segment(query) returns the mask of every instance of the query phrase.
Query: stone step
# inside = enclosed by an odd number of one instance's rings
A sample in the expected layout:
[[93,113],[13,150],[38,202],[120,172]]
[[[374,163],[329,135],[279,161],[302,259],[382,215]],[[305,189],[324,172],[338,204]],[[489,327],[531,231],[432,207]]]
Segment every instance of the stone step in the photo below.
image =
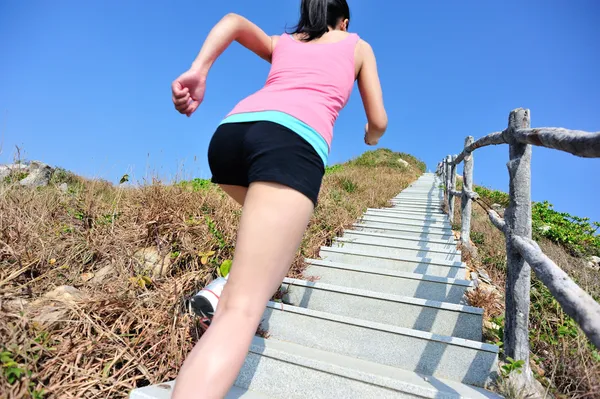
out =
[[348,264],[361,265],[368,266],[374,269],[378,268],[392,270],[435,276],[453,278],[464,279],[466,275],[466,267],[462,262],[456,261],[448,261],[439,259],[421,258],[413,256],[392,256],[378,255],[373,251],[344,248],[321,247],[320,253],[320,257],[326,260]]
[[461,262],[461,255],[455,251],[451,253],[444,251],[432,251],[422,250],[417,247],[411,246],[393,245],[369,242],[368,240],[364,240],[357,238],[346,238],[340,237],[333,240],[331,248],[336,248],[354,250],[370,255],[381,257],[395,257],[404,258],[409,257],[429,261],[436,261],[440,260],[452,262]]
[[424,250],[446,250],[448,251],[457,250],[456,243],[454,240],[447,240],[431,238],[425,239],[408,235],[383,233],[379,232],[373,232],[356,229],[348,229],[350,230],[345,230],[342,236],[344,238],[355,238],[359,237],[367,240],[371,240],[372,243],[389,244],[399,243],[416,246]]
[[498,346],[379,323],[278,303],[270,302],[263,316],[261,328],[267,331],[270,337],[276,340],[290,342],[307,347],[353,357],[418,373],[452,380],[476,386],[484,386],[497,378],[497,366]]
[[387,246],[401,248],[416,254],[418,256],[428,257],[428,255],[438,258],[447,258],[448,255],[454,255],[460,262],[461,258],[461,253],[456,247],[455,243],[441,242],[429,242],[417,239],[412,240],[402,239],[393,236],[382,234],[353,231],[345,231],[342,237],[340,237],[340,242],[347,242],[344,240],[353,240],[353,241],[367,244]]
[[444,230],[428,229],[427,231],[423,231],[423,229],[418,227],[386,223],[372,222],[365,221],[365,222],[353,224],[353,227],[358,230],[364,231],[377,232],[388,234],[395,234],[408,235],[426,240],[431,239],[447,240],[449,242],[456,242],[452,231]]
[[392,210],[381,209],[377,210],[367,210],[364,215],[370,215],[384,217],[398,218],[410,220],[425,221],[433,222],[448,223],[448,217],[445,215],[435,215],[424,213],[421,214],[417,213],[408,213],[404,211],[400,210]]
[[386,208],[367,208],[367,211],[376,210],[391,212],[406,213],[406,214],[421,215],[446,216],[447,215],[440,210],[419,209],[415,208],[405,208],[407,209],[399,208],[388,207]]
[[472,340],[482,340],[483,309],[461,305],[389,294],[317,282],[285,278],[282,286],[283,302],[291,305],[344,316],[439,334]]
[[491,392],[458,382],[430,376],[426,377],[400,368],[383,365],[349,356],[278,340],[254,337],[250,350],[236,384],[264,392],[272,398],[281,399],[294,399],[367,398],[390,399],[418,398],[441,399],[501,399],[501,397]]
[[440,209],[444,202],[438,201],[434,201],[427,199],[413,199],[401,198],[399,199],[393,199],[389,201],[393,204],[401,204],[433,208]]
[[443,302],[459,304],[463,303],[466,290],[475,286],[471,281],[412,273],[382,268],[373,268],[369,266],[349,264],[324,260],[306,259],[308,266],[304,272],[304,276],[309,279],[315,279],[319,282],[366,290]]
[[359,222],[376,222],[393,224],[398,225],[412,226],[427,230],[432,229],[436,229],[440,231],[451,231],[451,225],[447,222],[435,222],[421,221],[402,218],[385,216],[363,215],[359,220]]
[[400,207],[400,206],[426,210],[430,210],[441,211],[442,204],[433,203],[425,201],[417,202],[419,201],[409,201],[391,200],[390,202],[392,206]]
[[[164,383],[145,387],[136,389],[131,392],[129,399],[170,399],[172,395],[172,391],[174,386],[175,381],[172,381]],[[224,399],[272,399],[277,398],[253,391],[248,390],[234,385]],[[251,357],[251,353],[249,353],[248,357]],[[246,362],[248,362],[247,358]]]

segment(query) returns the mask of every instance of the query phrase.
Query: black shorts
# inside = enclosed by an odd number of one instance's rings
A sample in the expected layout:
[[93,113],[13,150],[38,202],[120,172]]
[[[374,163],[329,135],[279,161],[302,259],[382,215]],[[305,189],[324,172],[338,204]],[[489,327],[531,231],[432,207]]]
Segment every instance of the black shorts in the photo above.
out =
[[297,133],[279,124],[265,121],[242,123],[227,123],[220,125],[212,137],[208,151],[208,161],[213,176],[211,181],[218,184],[235,185],[247,187],[254,182],[273,182],[287,186],[305,195],[316,205],[324,172],[324,167],[322,159],[311,145]]

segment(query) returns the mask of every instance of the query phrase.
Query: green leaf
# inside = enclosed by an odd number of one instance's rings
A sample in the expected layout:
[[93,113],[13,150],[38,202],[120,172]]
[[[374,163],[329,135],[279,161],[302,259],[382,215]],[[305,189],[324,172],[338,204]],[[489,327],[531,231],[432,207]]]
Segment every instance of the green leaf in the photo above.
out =
[[219,271],[222,277],[226,277],[229,273],[231,268],[232,262],[231,260],[224,260],[219,269]]

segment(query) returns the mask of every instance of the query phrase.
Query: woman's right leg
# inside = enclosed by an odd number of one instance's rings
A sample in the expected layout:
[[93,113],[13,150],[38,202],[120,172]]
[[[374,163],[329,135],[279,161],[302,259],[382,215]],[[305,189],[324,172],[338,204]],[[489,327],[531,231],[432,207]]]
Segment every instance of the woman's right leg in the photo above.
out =
[[313,211],[313,202],[303,194],[286,186],[273,183],[257,182],[251,184],[245,198],[231,273],[220,299],[216,313],[209,328],[186,359],[177,379],[172,399],[205,398],[223,398],[233,384],[243,363],[268,301],[279,287],[293,260]]
[[224,190],[228,195],[242,206],[243,206],[248,189],[247,187],[237,185],[219,184],[220,188]]

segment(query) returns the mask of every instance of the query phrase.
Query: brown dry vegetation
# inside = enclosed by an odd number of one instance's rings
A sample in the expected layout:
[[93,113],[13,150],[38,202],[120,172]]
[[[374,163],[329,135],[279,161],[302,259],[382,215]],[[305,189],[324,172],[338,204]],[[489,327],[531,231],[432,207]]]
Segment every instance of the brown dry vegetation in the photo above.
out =
[[[530,340],[532,355],[532,369],[534,373],[547,389],[558,398],[582,398],[591,399],[600,397],[600,357],[592,345],[569,317],[561,310],[560,306],[545,287],[532,275],[532,282],[530,316]],[[506,270],[506,255],[504,235],[491,224],[487,215],[479,205],[473,204],[474,214],[472,220],[472,238],[477,248],[477,255],[466,261],[472,269],[482,268],[487,271],[498,290],[494,294],[477,290],[469,295],[473,305],[485,308],[486,328],[485,334],[491,342],[500,342],[502,333],[494,328],[490,328],[490,321],[502,324],[501,317],[504,311],[504,290]],[[585,260],[571,255],[566,249],[542,237],[535,237],[544,253],[571,276],[577,283],[595,298],[600,298],[600,272],[585,267]],[[455,215],[456,224],[460,225],[460,208],[458,200]]]
[[[219,189],[207,183],[166,185],[157,182],[139,187],[120,188],[101,181],[91,181],[70,176],[69,192],[63,193],[53,185],[35,190],[25,189],[13,184],[0,185],[0,342],[2,369],[0,377],[0,398],[59,398],[126,397],[130,389],[174,378],[185,356],[203,331],[186,309],[186,299],[213,278],[220,263],[232,257],[240,208]],[[320,201],[289,274],[297,277],[303,269],[303,257],[317,257],[319,249],[354,221],[368,207],[380,207],[420,175],[425,166],[410,156],[403,156],[412,166],[404,169],[398,162],[399,154],[379,149],[341,166],[330,168],[324,180]],[[162,278],[150,279],[134,256],[137,249],[155,247],[167,260],[170,272]],[[63,285],[75,286],[82,293],[81,297],[50,300],[43,295]],[[93,278],[103,268],[111,272],[103,282],[96,282]],[[202,254],[212,253],[203,265]]]

